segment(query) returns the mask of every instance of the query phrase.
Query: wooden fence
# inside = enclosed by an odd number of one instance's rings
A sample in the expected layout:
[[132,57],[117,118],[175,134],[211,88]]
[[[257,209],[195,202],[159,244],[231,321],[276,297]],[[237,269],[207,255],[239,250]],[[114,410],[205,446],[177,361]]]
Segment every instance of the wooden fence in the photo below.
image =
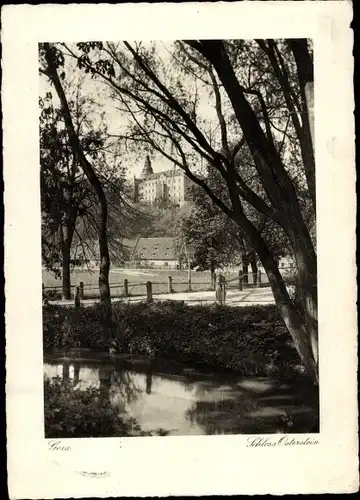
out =
[[[190,283],[186,280],[175,280],[173,277],[169,276],[166,281],[151,281],[153,294],[161,294],[184,293],[189,291],[189,287],[193,291],[207,291],[212,289],[210,281],[197,281]],[[121,282],[114,282],[110,283],[111,296],[115,298],[143,296],[147,293],[148,282],[131,282],[126,278]],[[99,297],[99,289],[98,284],[88,284],[81,282],[77,285],[71,285],[71,295],[75,296],[76,287],[79,287],[79,295],[81,299],[94,299]],[[50,300],[59,300],[62,296],[62,285],[52,286],[45,286],[43,283],[43,294]]]
[[[154,281],[140,282],[131,282],[126,278],[120,283],[110,283],[110,290],[112,298],[144,297],[149,302],[153,301],[153,295],[168,294],[205,291],[214,291],[216,300],[220,305],[226,302],[226,290],[233,289],[242,290],[246,288],[263,286],[269,283],[264,279],[265,275],[259,271],[255,276],[251,272],[247,275],[240,272],[235,277],[218,275],[215,285],[209,281],[201,282],[184,280],[176,280],[173,276],[168,276],[167,281],[158,282]],[[98,284],[85,284],[81,281],[78,285],[71,286],[71,295],[74,301],[74,305],[78,307],[84,299],[95,299],[99,298]],[[43,283],[43,296],[48,302],[62,300],[62,286],[53,286],[45,287]]]

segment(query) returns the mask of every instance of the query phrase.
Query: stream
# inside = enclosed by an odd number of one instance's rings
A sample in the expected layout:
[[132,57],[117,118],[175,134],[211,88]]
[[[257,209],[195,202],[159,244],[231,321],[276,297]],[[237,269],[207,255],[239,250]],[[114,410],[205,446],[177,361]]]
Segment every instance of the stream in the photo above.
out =
[[246,378],[230,374],[204,372],[192,367],[176,364],[168,361],[150,364],[142,359],[122,360],[112,359],[100,353],[87,355],[77,352],[75,357],[72,353],[46,355],[44,361],[44,376],[50,378],[57,377],[70,380],[74,387],[83,390],[89,387],[100,389],[122,416],[135,417],[143,430],[164,429],[171,435],[255,434],[276,433],[303,433],[318,432],[318,393],[309,383],[302,380],[280,380],[272,378]]

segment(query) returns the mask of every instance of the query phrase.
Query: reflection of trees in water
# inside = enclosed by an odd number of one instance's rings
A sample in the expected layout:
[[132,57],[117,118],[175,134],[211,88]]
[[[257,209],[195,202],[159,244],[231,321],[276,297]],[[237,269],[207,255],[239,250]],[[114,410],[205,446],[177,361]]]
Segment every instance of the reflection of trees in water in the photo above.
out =
[[[127,370],[124,370],[111,364],[107,365],[103,364],[98,366],[99,387],[101,397],[108,399],[114,396],[118,397],[126,404],[134,402],[143,391],[135,381],[132,373]],[[80,380],[80,371],[81,367],[88,367],[87,363],[83,364],[78,361],[71,361],[66,360],[61,363],[62,369],[62,380],[66,383],[70,382],[75,386],[80,382],[86,382],[86,380]],[[148,372],[146,385],[147,391],[151,391],[151,381],[152,375]],[[73,366],[73,376],[70,375],[70,367]]]
[[79,380],[80,372],[80,363],[76,362],[74,364],[74,377],[73,382],[74,380],[74,385],[76,385],[78,384],[80,379]]
[[225,394],[223,399],[208,401],[196,401],[186,412],[186,418],[192,423],[196,423],[204,428],[205,433],[209,435],[220,434],[241,433],[246,420],[246,415],[252,411],[256,410],[257,406],[255,402],[250,398],[246,397],[242,398],[240,394]]
[[[62,378],[64,382],[67,382],[72,381],[73,384],[76,385],[79,383],[80,365],[80,363],[75,361],[74,361],[67,360],[63,361],[61,365],[62,369]],[[71,373],[70,375],[70,368],[72,368]]]
[[208,395],[213,393],[218,390],[223,392],[222,387],[226,386],[230,386],[234,384],[234,380],[229,380],[225,378],[221,379],[218,377],[209,377],[205,379],[201,380],[193,376],[186,376],[186,378],[180,381],[186,392],[193,392],[195,396],[199,397],[204,397]]
[[104,399],[109,400],[111,391],[112,383],[112,376],[113,368],[110,364],[110,366],[99,366],[99,378],[100,386],[99,384],[100,393],[101,397],[106,398]]
[[62,363],[62,377],[65,382],[66,382],[69,380],[70,372],[70,363],[66,361]]
[[196,401],[186,413],[186,417],[191,422],[195,422],[204,429],[206,434],[250,434],[257,433],[318,432],[318,406],[312,395],[302,392],[300,388],[292,387],[282,391],[278,385],[260,393],[256,393],[244,388],[235,388],[225,392],[222,399],[211,401]]
[[149,371],[146,374],[146,392],[147,394],[151,394],[152,386],[152,373],[153,372]]
[[111,395],[120,397],[124,403],[129,404],[136,401],[142,393],[143,391],[135,381],[132,373],[128,371],[124,371],[117,369],[113,369],[112,374]]

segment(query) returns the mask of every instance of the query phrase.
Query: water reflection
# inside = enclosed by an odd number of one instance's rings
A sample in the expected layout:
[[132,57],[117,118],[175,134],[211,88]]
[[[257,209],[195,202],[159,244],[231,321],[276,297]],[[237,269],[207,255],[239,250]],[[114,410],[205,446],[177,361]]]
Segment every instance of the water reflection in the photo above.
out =
[[77,385],[79,383],[80,377],[80,364],[78,363],[76,363],[72,366],[74,367],[73,374],[74,385]]
[[295,433],[319,432],[318,426],[317,397],[314,390],[309,386],[302,388],[304,392],[298,387],[272,380],[257,379],[250,381],[242,381],[225,388],[218,388],[217,392],[218,398],[201,398],[192,405],[187,411],[187,416],[192,422],[196,421],[204,430],[206,434],[240,434]]
[[91,387],[100,389],[100,394],[123,416],[134,417],[145,431],[157,428],[165,429],[174,435],[225,434],[244,434],[284,432],[318,432],[318,404],[317,393],[307,385],[303,387],[298,384],[281,382],[268,378],[245,380],[238,377],[200,373],[194,370],[177,369],[175,373],[167,373],[151,364],[142,365],[118,363],[64,359],[60,360],[49,360],[44,366],[44,373],[48,378],[59,377],[72,382],[75,387],[81,390]]
[[101,366],[99,369],[99,385],[100,393],[101,397],[108,399],[110,398],[111,394],[112,383],[112,379],[113,367],[110,365]]
[[151,394],[152,384],[152,372],[150,371],[149,370],[146,374],[146,394]]

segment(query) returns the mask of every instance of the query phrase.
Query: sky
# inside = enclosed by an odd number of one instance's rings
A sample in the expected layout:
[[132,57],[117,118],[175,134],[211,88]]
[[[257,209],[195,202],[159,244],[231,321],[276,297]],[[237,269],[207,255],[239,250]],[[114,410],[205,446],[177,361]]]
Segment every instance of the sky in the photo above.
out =
[[[70,83],[79,81],[80,74],[84,79],[82,89],[82,95],[90,99],[94,98],[106,115],[106,120],[110,134],[118,134],[122,127],[126,126],[127,120],[114,106],[112,101],[105,96],[106,92],[106,86],[101,82],[92,78],[88,75],[77,69],[73,59],[67,57],[65,66],[67,78]],[[122,155],[122,164],[126,166],[126,174],[128,178],[140,176],[146,157],[146,152],[141,151],[138,155],[124,152]],[[159,153],[153,151],[149,151],[151,158],[154,172],[169,170],[173,168],[173,163]],[[217,121],[214,108],[206,97],[202,98],[200,96],[199,109],[201,115],[212,121],[213,120]],[[156,42],[157,53],[165,64],[170,63],[171,59],[170,50],[172,42],[162,42]],[[39,81],[39,95],[44,96],[46,92],[51,91],[54,101],[58,103],[56,93],[44,75],[40,74]],[[67,96],[70,92],[66,92]]]
[[[104,82],[94,78],[80,70],[76,66],[75,60],[67,55],[65,65],[66,79],[69,83],[69,88],[64,90],[68,97],[74,89],[80,78],[83,80],[81,91],[82,95],[87,99],[95,101],[99,112],[104,112],[109,134],[117,135],[123,133],[128,123],[128,114],[116,109],[118,102],[108,97],[109,90]],[[141,149],[137,152],[122,150],[120,157],[120,161],[125,170],[127,178],[140,177],[147,154],[150,155],[154,172],[158,172],[174,168],[174,164],[158,152]],[[206,121],[206,127],[209,126],[219,134],[218,120],[216,114],[214,97],[208,95],[206,86],[206,92],[201,89],[202,83],[198,83],[199,99],[197,111],[199,116]],[[165,66],[165,72],[173,64],[172,46],[173,42],[155,41],[157,42],[143,42],[144,47],[149,49],[149,43],[155,43],[157,57],[161,59]],[[51,89],[55,101],[58,102],[56,94],[45,77],[40,74],[39,94],[43,95]],[[195,90],[193,77],[182,76],[182,82],[192,99]],[[233,113],[228,97],[221,89],[223,109],[226,109],[226,114]],[[276,139],[282,141],[282,134],[273,129],[273,134]],[[69,45],[70,49],[77,53],[76,43]],[[94,116],[94,124],[99,117],[95,112]],[[199,160],[199,168],[203,164],[203,160]],[[198,170],[197,163],[193,169]],[[209,131],[202,128],[203,133]],[[192,147],[187,145],[188,151]],[[164,76],[160,74],[160,80]]]

